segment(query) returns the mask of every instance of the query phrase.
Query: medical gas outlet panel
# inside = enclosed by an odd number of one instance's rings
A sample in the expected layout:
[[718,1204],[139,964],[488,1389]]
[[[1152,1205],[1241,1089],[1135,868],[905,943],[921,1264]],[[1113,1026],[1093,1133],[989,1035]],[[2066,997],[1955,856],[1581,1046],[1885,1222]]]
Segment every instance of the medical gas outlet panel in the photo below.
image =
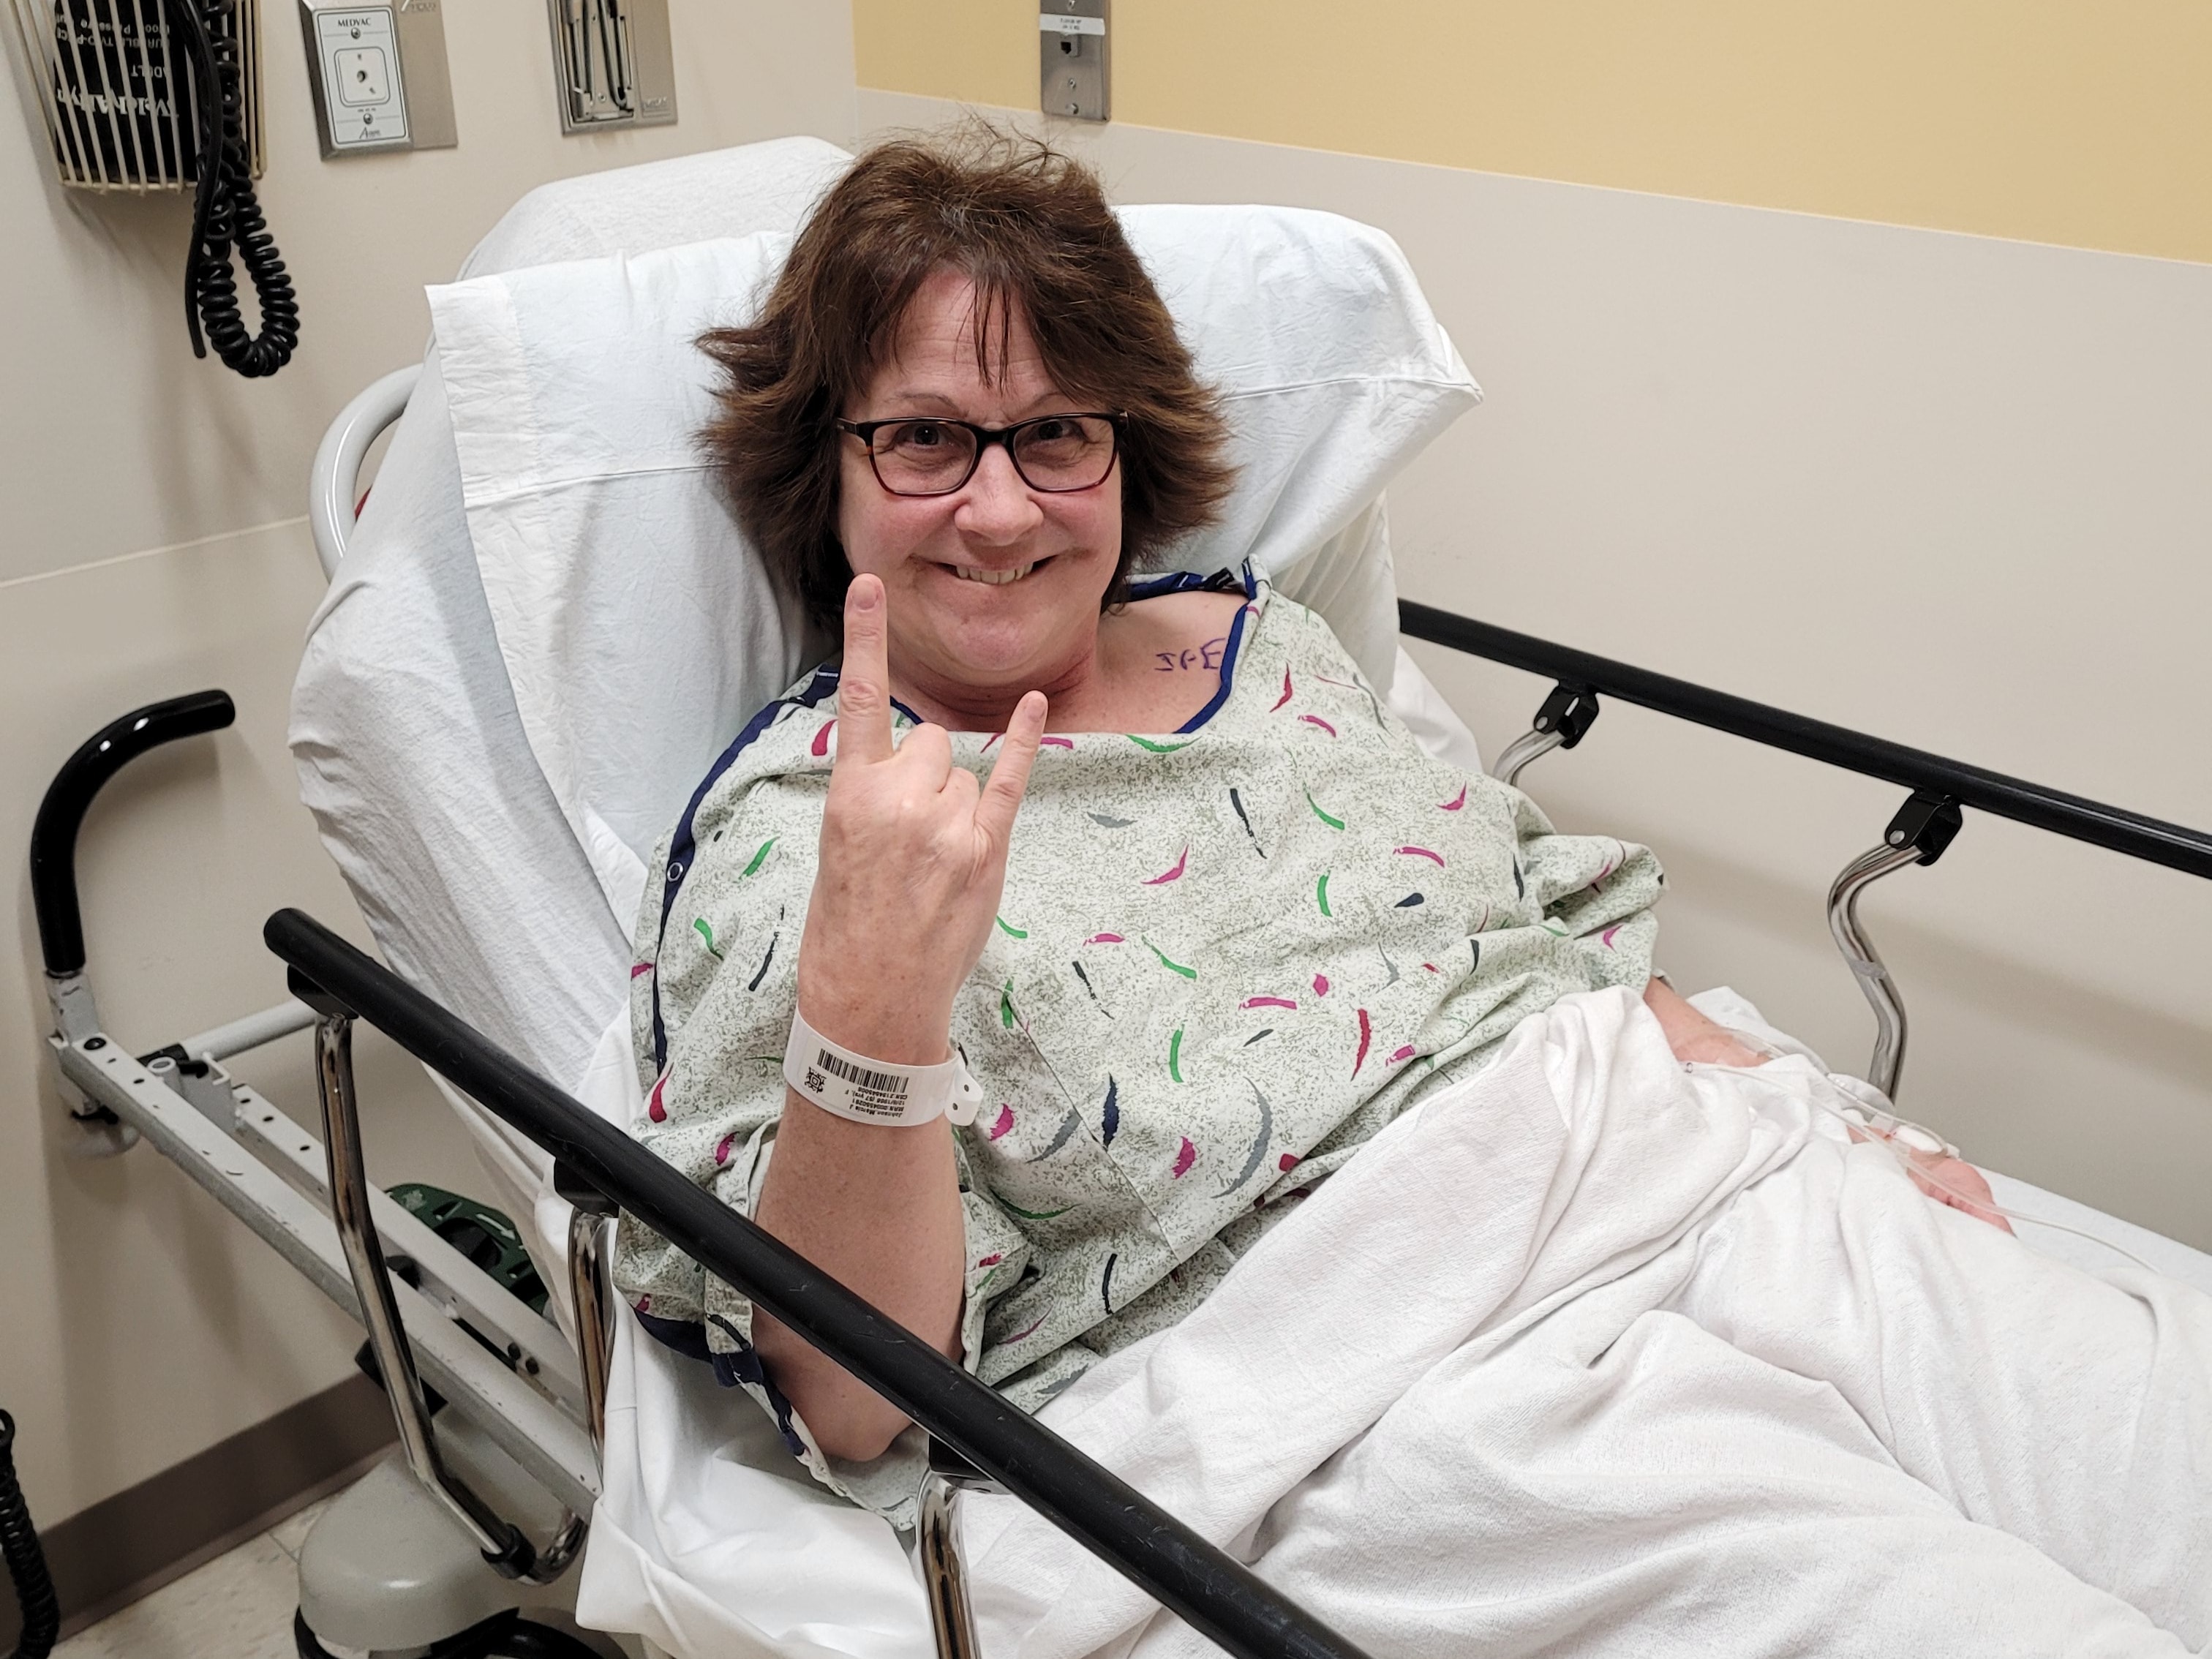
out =
[[390,4],[348,5],[300,0],[301,18],[322,155],[326,159],[399,150],[453,147],[458,142],[441,13],[442,0],[392,0]]

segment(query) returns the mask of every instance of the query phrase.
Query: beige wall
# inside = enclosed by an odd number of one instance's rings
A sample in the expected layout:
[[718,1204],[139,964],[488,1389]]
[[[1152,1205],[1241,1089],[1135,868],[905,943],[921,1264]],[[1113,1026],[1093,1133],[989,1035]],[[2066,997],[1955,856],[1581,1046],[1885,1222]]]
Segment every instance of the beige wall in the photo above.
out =
[[[1395,235],[1488,395],[1392,488],[1401,591],[1472,615],[2180,822],[2212,828],[2211,660],[2201,641],[2212,591],[2212,268],[1613,191],[1130,126],[1050,123],[1055,137],[1095,157],[1121,200],[1293,202],[1357,216]],[[1977,815],[1939,866],[1893,877],[1863,907],[1914,1017],[1904,1102],[1988,1164],[2212,1249],[2212,885]],[[1543,760],[1523,781],[1564,825],[1646,840],[1670,868],[1662,957],[1690,985],[1732,982],[1842,1065],[1863,1065],[1872,1021],[1825,933],[1821,900],[1834,872],[1876,839],[1904,792],[1615,706],[1577,750]],[[1533,678],[1423,648],[1419,653],[1492,752],[1525,726],[1545,688]],[[929,125],[954,106],[862,88],[863,129]]]
[[[179,200],[84,199],[54,185],[35,115],[20,106],[20,70],[0,80],[0,219],[8,231],[9,326],[0,332],[0,842],[15,872],[15,944],[0,963],[0,1396],[22,1427],[17,1454],[39,1521],[48,1526],[337,1380],[359,1335],[258,1242],[150,1151],[107,1163],[72,1160],[40,1039],[46,1020],[22,859],[39,796],[54,768],[93,727],[137,703],[212,684],[231,690],[240,708],[236,729],[138,763],[105,796],[86,827],[81,863],[94,981],[109,1030],[143,1049],[280,999],[282,972],[258,940],[261,918],[293,902],[361,934],[350,904],[301,807],[283,736],[289,684],[320,580],[301,518],[309,459],[330,416],[370,378],[418,356],[428,325],[422,284],[449,277],[472,241],[526,189],[562,174],[799,131],[848,143],[854,122],[849,20],[842,8],[750,0],[672,0],[681,122],[638,135],[561,137],[541,0],[476,0],[446,10],[460,148],[325,163],[318,158],[294,10],[265,6],[270,164],[262,200],[302,298],[303,347],[275,380],[248,383],[189,355],[179,295],[186,214]],[[373,1176],[482,1185],[457,1125],[404,1057],[371,1040],[362,1048]],[[313,1110],[303,1038],[240,1067],[295,1113]]]
[[[1326,0],[1114,0],[1113,111],[1121,122],[1539,178],[2194,260],[2212,259],[2212,11],[2197,0],[1387,0],[1361,6]],[[1036,0],[854,0],[857,72],[862,87],[1022,108],[1036,105]]]

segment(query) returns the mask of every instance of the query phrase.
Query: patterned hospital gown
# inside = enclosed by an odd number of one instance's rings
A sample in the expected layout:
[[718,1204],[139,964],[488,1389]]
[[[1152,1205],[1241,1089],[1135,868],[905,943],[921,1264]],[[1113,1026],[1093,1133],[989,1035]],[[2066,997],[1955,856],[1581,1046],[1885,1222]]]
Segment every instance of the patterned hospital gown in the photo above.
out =
[[[1647,981],[1662,876],[1647,849],[1607,838],[1560,836],[1518,791],[1430,759],[1372,691],[1322,620],[1247,575],[1212,702],[1176,734],[1048,736],[1013,832],[1000,915],[979,963],[957,998],[952,1033],[987,1096],[976,1123],[957,1133],[966,1221],[965,1360],[983,1379],[1032,1410],[1112,1351],[1182,1317],[1274,1220],[1425,1091],[1480,1063],[1519,1020],[1574,991]],[[666,878],[647,895],[632,983],[638,1060],[648,1103],[636,1137],[740,1212],[756,1204],[785,1097],[780,1073],[835,741],[836,672],[822,669],[757,715],[702,784],[659,860]],[[750,1303],[626,1217],[616,1276],[649,1331],[704,1360],[775,1412],[787,1445],[826,1483],[904,1523],[921,1477],[918,1432],[866,1466],[827,1460],[765,1376],[750,1345]],[[984,770],[995,738],[956,734],[957,762]]]

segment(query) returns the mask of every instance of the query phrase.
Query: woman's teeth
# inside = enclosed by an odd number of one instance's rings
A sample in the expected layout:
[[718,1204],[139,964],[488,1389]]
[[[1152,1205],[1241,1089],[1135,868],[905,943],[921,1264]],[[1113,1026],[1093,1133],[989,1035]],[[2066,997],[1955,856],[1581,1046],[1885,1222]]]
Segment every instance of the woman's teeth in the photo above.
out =
[[950,567],[956,576],[963,580],[994,585],[1005,585],[1020,580],[1036,568],[1040,561],[995,571],[973,567]]

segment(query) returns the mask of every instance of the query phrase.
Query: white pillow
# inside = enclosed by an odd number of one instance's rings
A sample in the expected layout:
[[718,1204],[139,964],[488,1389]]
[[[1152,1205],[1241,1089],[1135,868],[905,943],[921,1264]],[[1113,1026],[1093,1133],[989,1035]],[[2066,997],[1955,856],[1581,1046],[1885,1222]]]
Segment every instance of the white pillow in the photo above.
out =
[[[691,343],[703,329],[749,316],[789,246],[787,234],[773,234],[521,270],[430,290],[471,538],[525,732],[617,915],[633,916],[651,850],[707,766],[744,718],[802,668],[800,635],[716,491],[696,436],[711,408],[712,366]],[[1292,209],[1162,206],[1122,209],[1123,225],[1229,414],[1240,480],[1219,523],[1176,548],[1174,563],[1208,572],[1249,558],[1292,592],[1329,590],[1346,601],[1337,623],[1378,688],[1388,691],[1395,663],[1395,589],[1366,514],[1392,475],[1480,396],[1394,243],[1379,231],[1332,215]],[[1320,569],[1333,542],[1343,568]]]
[[[311,624],[293,697],[292,735],[303,796],[387,959],[413,982],[563,1083],[575,1079],[619,1004],[635,908],[611,908],[523,729],[471,545],[439,353],[434,342],[339,569]],[[799,137],[561,179],[534,190],[512,208],[469,257],[464,276],[628,249],[634,254],[709,238],[793,228],[852,158],[834,145]],[[775,663],[757,668],[763,699],[781,688]]]

